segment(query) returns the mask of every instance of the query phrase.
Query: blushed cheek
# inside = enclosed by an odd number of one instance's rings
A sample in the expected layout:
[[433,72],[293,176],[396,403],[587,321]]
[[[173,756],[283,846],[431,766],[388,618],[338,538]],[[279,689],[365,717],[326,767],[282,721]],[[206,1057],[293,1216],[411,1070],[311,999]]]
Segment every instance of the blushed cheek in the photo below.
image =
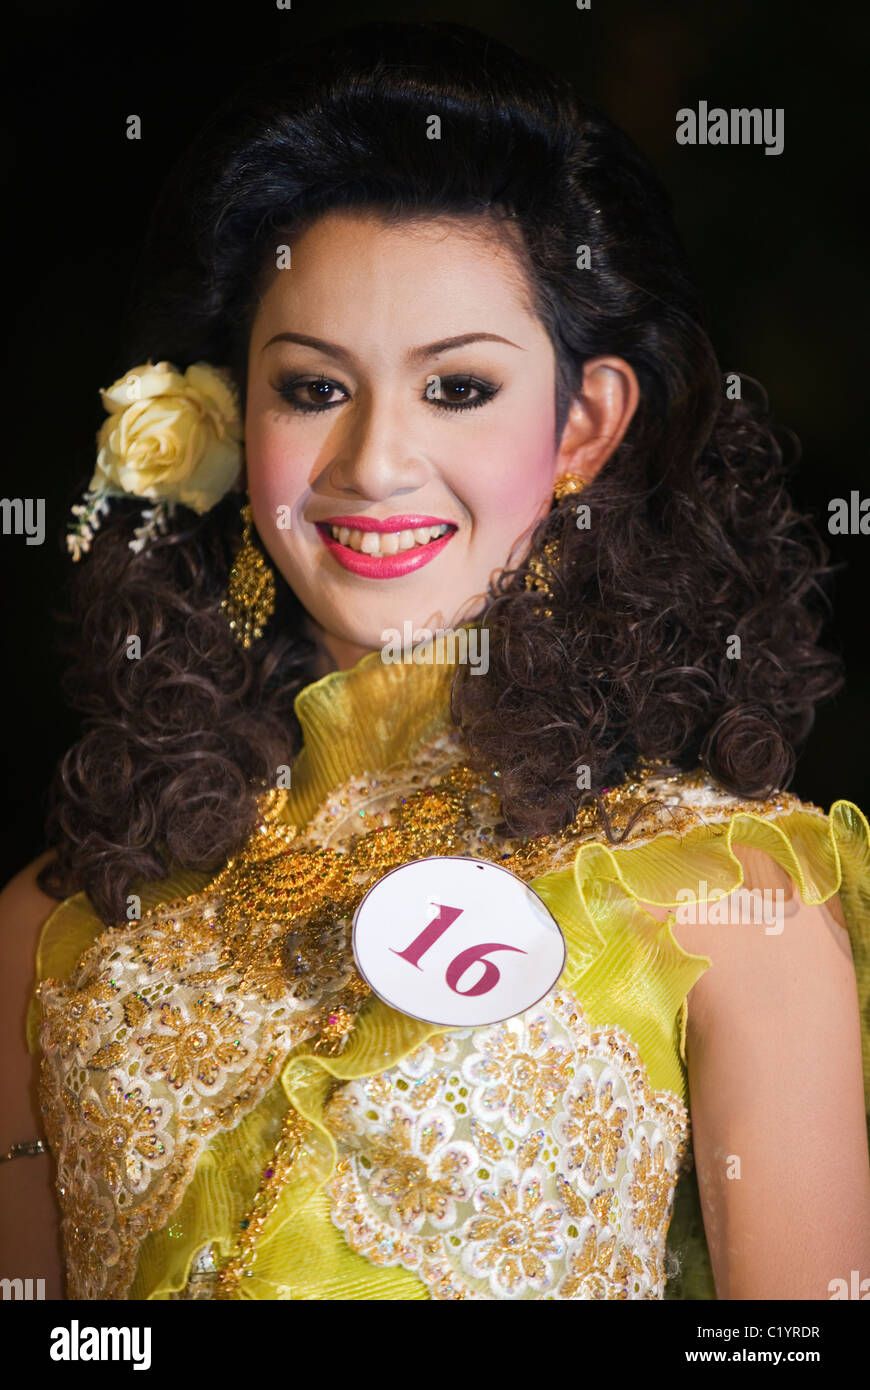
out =
[[556,458],[554,413],[530,409],[522,414],[512,434],[513,454],[524,474],[534,486],[546,486],[551,478]]
[[305,487],[305,471],[304,460],[294,460],[288,448],[286,439],[281,432],[255,420],[246,433],[246,452],[248,488],[255,514],[275,517],[281,507],[290,507],[294,514]]
[[481,471],[480,460],[469,460],[466,476],[473,480],[466,493],[467,504],[478,524],[485,518],[490,527],[503,532],[511,542],[548,507],[552,488],[556,456],[552,430],[542,426],[540,420],[525,417],[516,422],[516,428],[503,434],[499,440],[487,443],[488,465]]

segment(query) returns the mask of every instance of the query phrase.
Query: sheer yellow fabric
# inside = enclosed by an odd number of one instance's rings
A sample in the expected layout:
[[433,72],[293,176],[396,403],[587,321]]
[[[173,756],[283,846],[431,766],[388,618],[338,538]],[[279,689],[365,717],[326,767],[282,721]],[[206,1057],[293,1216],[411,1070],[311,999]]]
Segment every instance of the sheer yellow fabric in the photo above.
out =
[[[686,1002],[689,990],[711,962],[682,951],[671,931],[672,917],[660,925],[640,903],[676,908],[687,885],[706,885],[707,901],[742,885],[742,866],[732,850],[736,844],[755,847],[771,856],[794,881],[805,903],[820,903],[839,892],[852,942],[863,1022],[865,1090],[870,1090],[870,829],[858,807],[838,800],[827,817],[809,808],[756,815],[741,809],[730,817],[697,825],[682,835],[662,833],[647,841],[615,847],[593,841],[581,845],[571,865],[531,880],[563,928],[568,944],[568,963],[560,984],[575,994],[592,1025],[623,1028],[637,1044],[653,1088],[670,1091],[687,1104],[685,1054]],[[323,1113],[335,1085],[389,1069],[440,1029],[396,1012],[373,996],[362,1010],[346,1050],[337,1057],[315,1055],[309,1042],[296,1048],[265,1098],[233,1128],[214,1137],[169,1224],[144,1239],[129,1297],[164,1299],[185,1288],[196,1253],[210,1243],[219,1261],[231,1256],[291,1105],[312,1127],[258,1241],[249,1270],[230,1296],[254,1299],[412,1299],[430,1296],[421,1279],[401,1268],[376,1266],[350,1249],[330,1218],[324,1184],[336,1162],[336,1147]],[[297,760],[288,817],[302,827],[334,786],[365,768],[389,767],[442,725],[450,670],[443,667],[394,668],[367,657],[351,672],[338,672],[309,688],[296,700],[308,750]],[[714,1296],[693,1178],[681,1179],[669,1243],[680,1255],[681,1272],[667,1288],[667,1297],[709,1298]],[[102,927],[81,894],[58,907],[43,931],[37,959],[37,978],[64,978]],[[203,877],[187,873],[142,890],[143,907],[201,888]],[[31,1048],[38,1048],[39,1007],[34,999],[28,1024]]]
[[[641,902],[674,905],[686,883],[708,882],[710,898],[741,885],[742,869],[732,850],[733,844],[752,845],[770,854],[795,881],[805,902],[821,902],[839,892],[851,937],[863,1019],[870,1008],[870,835],[864,814],[850,803],[839,801],[826,819],[804,810],[765,821],[741,813],[722,825],[700,826],[680,839],[662,834],[647,844],[619,849],[584,845],[572,869],[539,877],[533,884],[559,920],[571,947],[564,982],[582,1001],[592,1021],[623,1026],[639,1045],[654,1087],[671,1089],[685,1100],[684,1036],[686,994],[707,965],[706,958],[688,956],[675,942],[668,923],[659,924],[637,905]],[[374,997],[362,1014],[346,1053],[333,1059],[312,1055],[306,1045],[297,1050],[264,1101],[234,1129],[217,1136],[199,1163],[196,1174],[170,1224],[144,1241],[131,1298],[165,1298],[185,1285],[194,1253],[210,1240],[222,1257],[229,1255],[275,1143],[289,1102],[314,1124],[305,1161],[285,1187],[260,1243],[251,1276],[239,1282],[239,1298],[426,1298],[426,1288],[414,1275],[397,1268],[377,1268],[350,1250],[331,1220],[322,1184],[335,1162],[335,1147],[321,1115],[331,1082],[382,1072],[439,1029],[396,1013]],[[38,975],[62,978],[102,927],[80,895],[58,908],[47,925],[39,948]],[[671,1231],[671,1246],[683,1252],[682,1297],[712,1297],[692,1183],[681,1184]],[[144,891],[145,904],[196,890],[202,882],[189,874]],[[864,1026],[865,1089],[870,1096],[870,1035]],[[37,1048],[38,1005],[34,1000],[30,1029],[31,1047]]]

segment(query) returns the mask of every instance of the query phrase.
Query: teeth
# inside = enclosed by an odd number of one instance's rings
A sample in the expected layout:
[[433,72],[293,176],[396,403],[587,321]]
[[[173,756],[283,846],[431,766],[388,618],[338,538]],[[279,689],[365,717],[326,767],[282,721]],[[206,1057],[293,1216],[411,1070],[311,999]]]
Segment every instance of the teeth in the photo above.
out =
[[332,537],[353,550],[372,556],[389,556],[425,544],[446,534],[449,529],[447,524],[389,532],[363,531],[346,527],[330,526]]

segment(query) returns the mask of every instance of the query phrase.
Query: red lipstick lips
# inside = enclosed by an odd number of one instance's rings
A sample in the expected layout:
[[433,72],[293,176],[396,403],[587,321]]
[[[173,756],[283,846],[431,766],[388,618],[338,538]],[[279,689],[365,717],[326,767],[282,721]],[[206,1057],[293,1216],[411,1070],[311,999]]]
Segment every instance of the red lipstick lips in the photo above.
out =
[[[346,570],[362,577],[387,579],[400,577],[416,570],[433,560],[446,546],[456,532],[456,525],[443,518],[413,514],[380,519],[362,516],[337,516],[314,523],[327,549]],[[452,528],[437,539],[415,544],[412,548],[389,555],[371,555],[357,551],[339,541],[331,535],[331,528],[345,527],[349,530],[387,534],[445,525]]]

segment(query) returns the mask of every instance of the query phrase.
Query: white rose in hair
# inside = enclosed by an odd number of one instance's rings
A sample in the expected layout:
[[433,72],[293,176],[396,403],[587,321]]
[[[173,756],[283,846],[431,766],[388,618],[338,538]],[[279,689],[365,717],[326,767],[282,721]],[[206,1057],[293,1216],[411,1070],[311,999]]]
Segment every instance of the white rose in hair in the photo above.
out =
[[204,362],[195,364],[182,374],[170,362],[148,363],[128,372],[100,394],[109,413],[97,436],[99,454],[89,493],[113,496],[134,496],[169,504],[183,504],[202,514],[216,504],[237,481],[241,465],[243,429],[237,396],[226,376]]

